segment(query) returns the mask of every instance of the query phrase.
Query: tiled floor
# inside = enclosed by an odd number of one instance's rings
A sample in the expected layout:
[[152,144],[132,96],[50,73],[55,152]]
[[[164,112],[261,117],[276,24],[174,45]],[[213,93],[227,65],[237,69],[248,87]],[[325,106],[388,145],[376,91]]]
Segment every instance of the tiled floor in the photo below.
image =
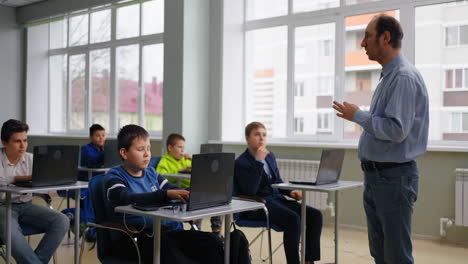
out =
[[[414,255],[417,264],[468,264],[468,244],[461,245],[457,245],[440,240],[426,239],[420,239],[416,238],[414,241]],[[343,227],[340,227],[340,238],[339,263],[348,264],[369,264],[373,263],[368,251],[366,231]],[[322,238],[322,260],[317,263],[319,264],[334,262],[333,225],[324,227]],[[69,244],[66,237],[64,243],[59,250],[57,254],[58,263],[72,263],[73,259],[73,244]],[[85,250],[82,263],[99,263],[96,256],[96,249],[91,251]],[[273,263],[278,264],[285,264],[286,262],[282,247],[274,256]],[[262,263],[259,257],[259,243],[251,249],[253,259],[253,263]],[[272,232],[273,242],[274,246],[282,241],[282,233]],[[243,230],[250,241],[258,229],[244,228]],[[203,220],[203,230],[209,230],[209,219]],[[39,237],[32,238],[32,244],[35,245]],[[263,254],[266,255],[266,241],[265,239]],[[90,246],[87,243],[86,247]]]

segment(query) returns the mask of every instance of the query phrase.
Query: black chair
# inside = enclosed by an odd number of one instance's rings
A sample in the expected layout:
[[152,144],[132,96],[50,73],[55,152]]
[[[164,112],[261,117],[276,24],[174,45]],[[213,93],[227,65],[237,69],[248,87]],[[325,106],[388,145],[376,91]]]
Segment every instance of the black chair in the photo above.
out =
[[[120,223],[110,222],[106,214],[105,202],[106,200],[105,185],[104,187],[106,175],[105,174],[101,174],[93,177],[89,182],[88,188],[95,214],[95,223],[87,223],[88,227],[96,228],[97,255],[100,262],[112,264],[121,263],[141,263],[141,257],[139,249],[134,237],[125,229],[124,225]],[[124,261],[112,255],[112,246],[113,248],[110,232],[115,231],[124,233],[126,237],[132,241],[135,247],[138,257],[138,259],[131,261]],[[82,239],[80,258],[80,264],[81,262],[82,254],[84,246],[84,242]]]
[[[242,214],[238,213],[234,214],[234,221],[236,225],[240,227],[255,228],[261,228],[261,231],[248,243],[250,248],[260,237],[260,257],[263,263],[269,260],[270,264],[272,263],[273,254],[283,245],[283,241],[272,251],[271,230],[272,229],[277,232],[284,232],[284,230],[278,226],[273,224],[269,224],[269,216],[268,211],[265,206],[264,212],[265,211],[266,220],[256,220],[242,218]],[[265,204],[266,202],[262,197],[258,196],[249,196],[241,195],[235,198],[237,199],[248,200],[260,202]],[[268,250],[269,254],[265,259],[262,255],[263,241],[263,236],[266,231],[268,235]]]

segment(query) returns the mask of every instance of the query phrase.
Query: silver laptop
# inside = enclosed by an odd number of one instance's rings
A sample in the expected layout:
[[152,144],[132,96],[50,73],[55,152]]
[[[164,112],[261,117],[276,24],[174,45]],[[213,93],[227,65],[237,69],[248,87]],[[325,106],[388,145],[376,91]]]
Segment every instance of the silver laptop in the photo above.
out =
[[221,144],[201,144],[200,149],[200,154],[211,153],[221,153],[223,145]]
[[308,178],[302,179],[292,180],[288,181],[295,184],[320,185],[334,183],[338,182],[340,175],[344,158],[345,150],[343,149],[323,149],[322,152],[319,168],[316,176]]

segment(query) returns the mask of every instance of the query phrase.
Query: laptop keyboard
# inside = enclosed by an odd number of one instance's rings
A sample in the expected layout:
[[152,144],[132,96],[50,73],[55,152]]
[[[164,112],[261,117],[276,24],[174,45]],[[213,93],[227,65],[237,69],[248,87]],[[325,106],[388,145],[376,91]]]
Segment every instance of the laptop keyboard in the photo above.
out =
[[15,182],[14,185],[20,187],[32,187],[32,181],[18,181],[20,182]]

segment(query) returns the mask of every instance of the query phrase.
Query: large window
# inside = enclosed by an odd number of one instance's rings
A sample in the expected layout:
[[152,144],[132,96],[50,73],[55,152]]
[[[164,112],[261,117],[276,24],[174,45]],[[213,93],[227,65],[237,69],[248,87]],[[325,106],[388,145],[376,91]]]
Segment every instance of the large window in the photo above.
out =
[[246,33],[246,96],[245,96],[247,111],[247,122],[256,121],[263,122],[267,128],[268,134],[274,137],[284,137],[286,132],[286,85],[287,66],[286,62],[287,56],[287,34],[286,27],[277,27],[272,28],[250,31]]
[[[153,134],[160,134],[162,130],[163,62],[164,0],[145,1],[124,2],[74,13],[52,21],[46,24],[48,31],[48,64],[49,70],[48,83],[44,89],[49,95],[48,115],[44,123],[48,124],[47,131],[51,133],[86,134],[90,125],[97,122],[102,125],[113,135],[121,127],[128,124],[138,124],[143,126]],[[28,27],[28,31],[41,30],[45,24]],[[32,56],[29,60],[39,60]]]
[[295,28],[295,44],[304,47],[305,51],[303,55],[304,64],[294,64],[294,76],[297,82],[303,80],[305,90],[307,91],[301,99],[297,98],[293,101],[294,105],[294,118],[299,116],[304,117],[304,129],[298,132],[302,135],[315,135],[325,131],[330,133],[330,131],[322,128],[329,127],[328,118],[325,122],[322,115],[317,112],[330,107],[330,99],[334,96],[333,82],[333,78],[335,71],[334,51],[335,25],[334,23],[321,24],[299,27]]
[[468,11],[468,6],[466,2],[460,1],[433,5],[420,6],[416,8],[415,16],[415,62],[423,77],[429,92],[430,104],[430,139],[434,140],[453,141],[468,141],[468,44],[468,26],[466,22],[466,15]]
[[[331,106],[333,100],[346,101],[356,104],[363,110],[368,111],[374,91],[380,80],[381,65],[369,59],[361,44],[367,25],[375,15],[384,13],[401,21],[405,35],[401,53],[418,68],[424,78],[428,91],[430,103],[430,128],[429,137],[431,144],[459,144],[451,141],[468,140],[468,120],[465,116],[468,111],[468,25],[466,17],[468,10],[468,1],[442,0],[436,4],[431,0],[407,0],[393,1],[371,0],[319,0],[315,1],[299,0],[246,0],[240,10],[245,10],[243,14],[236,13],[232,3],[225,15],[230,23],[225,33],[227,41],[224,48],[244,55],[243,65],[225,55],[224,63],[230,71],[223,74],[228,77],[232,73],[243,77],[243,83],[224,82],[230,98],[243,98],[242,103],[225,99],[223,105],[226,112],[234,106],[243,106],[243,117],[240,121],[223,120],[223,140],[242,140],[241,133],[237,136],[229,131],[240,130],[249,122],[254,120],[264,122],[269,136],[274,141],[333,142],[357,142],[362,132],[360,125],[337,118]],[[234,21],[239,21],[239,32],[244,38],[238,38]],[[245,89],[238,89],[242,96],[232,96],[239,84]],[[243,69],[239,71],[233,70],[236,66]]]

